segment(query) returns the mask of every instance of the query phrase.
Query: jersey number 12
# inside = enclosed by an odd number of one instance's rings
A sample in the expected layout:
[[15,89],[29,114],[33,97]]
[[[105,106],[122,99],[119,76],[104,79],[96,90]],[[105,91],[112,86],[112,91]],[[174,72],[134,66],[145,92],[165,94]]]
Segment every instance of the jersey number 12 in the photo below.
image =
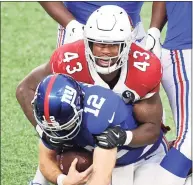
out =
[[99,113],[100,110],[106,99],[102,97],[103,98],[98,99],[100,98],[96,95],[90,95],[87,101],[87,105],[91,106],[94,108],[84,107],[84,112],[88,113],[87,112],[94,114],[94,116],[98,117]]

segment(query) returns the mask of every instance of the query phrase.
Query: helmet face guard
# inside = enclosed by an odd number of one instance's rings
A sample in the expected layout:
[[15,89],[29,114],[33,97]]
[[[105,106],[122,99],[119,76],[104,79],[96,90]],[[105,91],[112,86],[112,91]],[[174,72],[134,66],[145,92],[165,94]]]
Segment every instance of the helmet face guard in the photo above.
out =
[[[59,74],[51,75],[45,78],[38,86],[36,90],[36,93],[32,102],[34,115],[36,122],[40,126],[51,142],[56,143],[71,140],[79,133],[82,120],[83,106],[82,108],[83,97],[83,93],[79,84],[74,80],[70,77],[65,75]],[[52,89],[48,91],[49,83],[53,83]]]
[[80,126],[82,121],[82,115],[83,109],[80,109],[78,112],[75,108],[74,110],[75,114],[74,115],[71,120],[70,120],[66,123],[59,123],[55,121],[50,123],[45,120],[43,120],[38,117],[37,118],[37,114],[34,109],[34,115],[35,119],[38,124],[43,130],[48,137],[54,142],[54,140],[58,142],[66,140],[72,140],[78,134],[80,130]]
[[[94,66],[94,67],[98,73],[105,74],[109,74],[123,66],[127,61],[128,59],[128,55],[131,43],[132,42],[122,41],[109,42],[107,41],[94,41],[93,39],[85,38],[85,46],[87,49],[85,50],[86,56],[87,62],[88,60],[89,65]],[[118,53],[116,56],[110,57],[101,57],[93,55],[93,47],[91,46],[96,43],[114,45],[116,44],[119,45]],[[97,60],[101,60],[107,60],[108,62],[108,66],[106,67],[104,67],[97,65]]]
[[[84,33],[85,51],[86,57],[88,64],[95,68],[98,73],[108,74],[118,69],[124,65],[128,60],[128,55],[133,38],[132,27],[128,16],[124,9],[117,6],[111,5],[106,5],[101,7],[97,10],[92,13],[87,22],[84,29]],[[97,65],[96,60],[102,58],[93,55],[93,50],[92,46],[96,43],[107,44],[118,44],[119,46],[118,52],[117,56],[109,57],[109,65],[104,67]],[[111,65],[112,63],[113,61],[113,65]]]

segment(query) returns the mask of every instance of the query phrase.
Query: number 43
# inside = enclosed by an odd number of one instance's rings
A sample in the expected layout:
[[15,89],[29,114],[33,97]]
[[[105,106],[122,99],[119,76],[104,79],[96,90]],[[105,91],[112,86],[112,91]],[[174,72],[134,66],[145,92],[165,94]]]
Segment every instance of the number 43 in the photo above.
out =
[[[145,62],[134,62],[134,67],[135,67],[140,70],[144,72],[146,71],[148,66],[150,66],[150,64],[148,62],[144,61]],[[146,61],[147,60],[150,58],[150,57],[148,53],[144,52],[135,51],[133,54],[133,56],[136,60],[139,56],[140,57],[144,56]]]
[[[73,73],[82,71],[83,68],[81,63],[80,62],[76,62],[76,66],[75,66],[71,68],[71,66],[69,65],[66,66],[66,70],[69,74],[73,74]],[[65,54],[64,52],[64,55],[65,59],[64,57],[63,62],[68,63],[72,61],[72,60],[77,58],[79,57],[78,53],[76,53],[66,52]]]

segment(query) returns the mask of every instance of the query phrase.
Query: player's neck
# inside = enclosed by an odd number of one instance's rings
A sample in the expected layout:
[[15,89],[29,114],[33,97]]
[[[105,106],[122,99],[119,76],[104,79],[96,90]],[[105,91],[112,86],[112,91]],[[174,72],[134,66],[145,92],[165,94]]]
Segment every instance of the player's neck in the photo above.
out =
[[120,76],[120,74],[121,70],[117,70],[109,74],[99,74],[100,77],[109,85],[111,89],[115,86]]

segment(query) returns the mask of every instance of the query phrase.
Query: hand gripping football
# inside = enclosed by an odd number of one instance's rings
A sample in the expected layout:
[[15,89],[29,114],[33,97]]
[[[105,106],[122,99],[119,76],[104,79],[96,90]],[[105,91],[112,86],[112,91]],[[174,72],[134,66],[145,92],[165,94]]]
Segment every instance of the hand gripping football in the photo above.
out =
[[78,160],[76,167],[77,171],[82,172],[84,171],[92,164],[93,156],[92,152],[90,152],[84,149],[80,148],[75,148],[77,149],[73,149],[66,151],[59,156],[58,157],[58,162],[59,166],[63,173],[63,174],[67,175],[72,162],[76,157]]

